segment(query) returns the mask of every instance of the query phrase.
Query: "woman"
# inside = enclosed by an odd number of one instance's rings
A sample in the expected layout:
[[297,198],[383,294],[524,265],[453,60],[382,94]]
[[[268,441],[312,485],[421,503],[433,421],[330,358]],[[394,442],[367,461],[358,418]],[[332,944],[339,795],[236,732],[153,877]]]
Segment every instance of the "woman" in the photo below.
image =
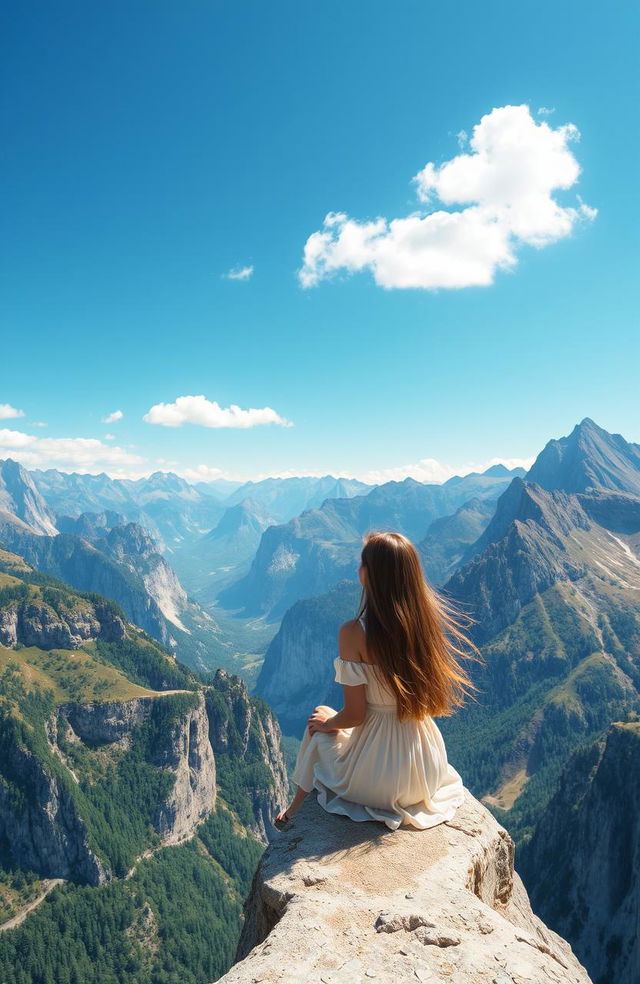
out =
[[432,717],[450,715],[475,687],[457,658],[470,658],[468,650],[478,651],[462,632],[460,616],[426,583],[416,549],[406,537],[396,533],[377,532],[366,536],[358,575],[364,590],[357,618],[342,625],[339,631],[339,656],[335,661],[336,681],[344,685],[344,708],[338,712],[327,706],[317,706],[308,720],[293,777],[298,788],[291,803],[273,822],[280,828],[293,817],[312,788],[318,790],[318,801],[328,812],[346,815],[356,821],[378,820],[394,831],[402,824],[424,830],[451,818],[463,800],[463,782],[448,760],[442,736]]

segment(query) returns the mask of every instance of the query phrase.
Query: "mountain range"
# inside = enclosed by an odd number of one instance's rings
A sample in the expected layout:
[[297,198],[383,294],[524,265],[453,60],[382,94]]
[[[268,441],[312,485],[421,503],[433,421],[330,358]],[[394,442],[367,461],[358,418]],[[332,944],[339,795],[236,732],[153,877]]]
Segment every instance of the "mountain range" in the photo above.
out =
[[265,616],[271,621],[279,620],[290,605],[299,599],[323,593],[340,580],[355,574],[364,533],[377,528],[392,528],[417,541],[424,539],[434,520],[449,515],[471,499],[487,502],[494,501],[512,479],[512,473],[498,465],[484,473],[453,478],[441,485],[424,484],[408,478],[402,482],[389,482],[377,487],[367,494],[349,498],[327,499],[320,508],[307,510],[287,523],[268,527],[263,533],[250,570],[246,576],[221,592],[218,597],[224,607],[235,608],[250,616]]
[[[584,418],[568,436],[547,443],[528,472],[497,467],[435,486],[409,480],[370,487],[328,479],[282,479],[244,485],[189,485],[176,476],[159,474],[133,483],[53,472],[29,473],[11,461],[0,466],[0,542],[33,566],[32,578],[60,577],[80,594],[83,618],[61,611],[52,622],[19,604],[0,630],[13,653],[42,641],[97,647],[117,644],[100,637],[102,618],[96,592],[121,604],[120,622],[133,621],[141,639],[157,638],[165,660],[176,654],[198,669],[239,666],[277,713],[288,734],[297,734],[313,704],[341,700],[331,672],[339,625],[354,615],[361,592],[354,576],[364,533],[377,528],[401,530],[416,543],[428,578],[475,620],[471,629],[483,659],[469,665],[479,692],[462,711],[440,721],[450,758],[470,789],[490,808],[516,841],[516,865],[546,922],[568,938],[598,984],[635,984],[633,907],[638,905],[637,891],[626,879],[625,868],[637,869],[637,855],[595,846],[586,834],[603,823],[605,791],[609,789],[616,828],[635,838],[635,826],[625,827],[624,790],[608,788],[609,776],[621,776],[638,747],[633,737],[640,709],[640,447]],[[209,684],[208,715],[222,690],[229,708],[239,684],[220,674]],[[606,905],[589,908],[598,878],[609,887]],[[566,829],[591,849],[569,851],[562,838]],[[245,809],[243,822],[251,826],[256,801]],[[106,619],[104,633],[119,631]]]

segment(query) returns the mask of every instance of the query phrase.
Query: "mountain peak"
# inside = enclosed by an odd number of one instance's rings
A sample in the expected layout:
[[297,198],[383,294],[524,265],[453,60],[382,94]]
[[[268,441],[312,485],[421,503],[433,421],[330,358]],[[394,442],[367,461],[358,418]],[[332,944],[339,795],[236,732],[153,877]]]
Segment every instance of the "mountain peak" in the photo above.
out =
[[586,417],[576,425],[568,436],[549,441],[536,460],[526,476],[527,481],[534,482],[546,489],[560,489],[568,492],[581,493],[595,488],[640,495],[640,445],[629,443],[619,434],[611,434],[599,426],[590,418]]

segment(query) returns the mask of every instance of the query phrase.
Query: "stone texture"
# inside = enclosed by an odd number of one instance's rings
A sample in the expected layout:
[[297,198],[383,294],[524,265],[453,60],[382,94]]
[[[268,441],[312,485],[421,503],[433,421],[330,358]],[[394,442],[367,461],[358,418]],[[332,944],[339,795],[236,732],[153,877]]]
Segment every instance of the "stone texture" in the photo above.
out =
[[159,805],[154,821],[154,827],[160,834],[165,845],[177,843],[191,836],[197,824],[208,815],[214,806],[216,795],[216,773],[214,756],[209,739],[209,729],[203,693],[198,693],[198,706],[185,714],[174,726],[169,749],[156,763],[172,771],[175,776],[174,785],[166,801]]
[[589,984],[590,980],[565,941],[547,928],[533,913],[524,887],[513,866],[514,850],[510,836],[469,792],[453,820],[424,832],[403,828],[393,833],[376,823],[355,823],[346,818],[326,814],[310,795],[300,812],[266,851],[245,908],[246,921],[238,952],[239,962],[220,980],[226,984],[297,984],[302,981],[325,984],[366,984],[371,980],[384,984],[423,981],[433,984]]

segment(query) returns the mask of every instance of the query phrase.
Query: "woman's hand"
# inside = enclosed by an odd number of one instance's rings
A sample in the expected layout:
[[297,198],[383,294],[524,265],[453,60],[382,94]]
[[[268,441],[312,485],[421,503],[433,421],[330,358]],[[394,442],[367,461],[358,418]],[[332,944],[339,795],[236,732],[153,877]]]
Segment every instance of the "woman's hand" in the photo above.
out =
[[318,732],[327,733],[333,730],[327,724],[328,720],[334,716],[334,710],[325,706],[320,704],[308,718],[308,723],[309,733],[312,735]]

